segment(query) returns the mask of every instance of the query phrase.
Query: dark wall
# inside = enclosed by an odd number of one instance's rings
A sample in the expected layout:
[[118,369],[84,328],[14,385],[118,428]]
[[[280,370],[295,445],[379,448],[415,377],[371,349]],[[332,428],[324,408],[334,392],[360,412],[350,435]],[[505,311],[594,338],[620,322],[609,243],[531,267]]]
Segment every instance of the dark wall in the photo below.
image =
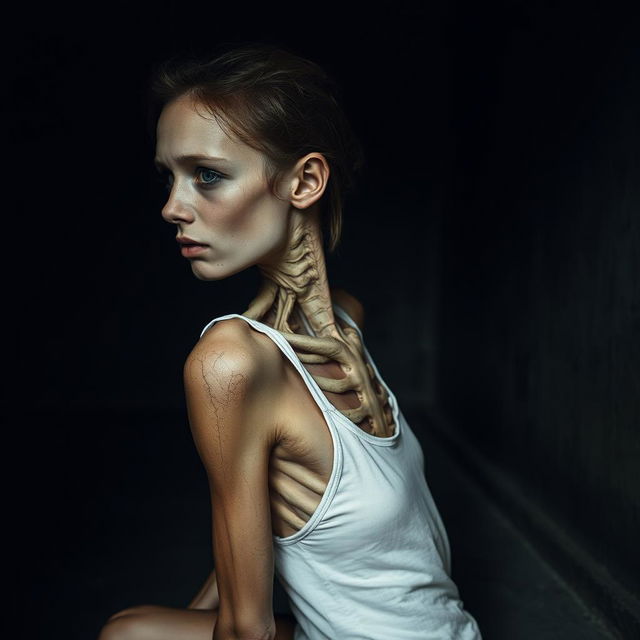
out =
[[365,147],[367,162],[358,190],[347,203],[343,243],[329,259],[330,281],[361,297],[368,311],[367,338],[385,373],[409,395],[420,390],[420,363],[397,325],[408,325],[426,350],[434,340],[420,333],[433,311],[425,281],[433,276],[435,250],[424,251],[436,241],[435,229],[446,171],[448,75],[444,7],[398,10],[391,16],[347,16],[335,11],[317,12],[312,19],[295,11],[213,9],[215,26],[185,9],[166,12],[137,10],[88,17],[57,7],[48,16],[44,8],[14,25],[11,38],[5,42],[10,94],[2,104],[9,125],[11,169],[11,233],[17,235],[5,252],[11,303],[11,349],[15,385],[5,396],[4,405],[57,410],[183,407],[182,364],[204,325],[214,316],[243,311],[257,291],[257,274],[252,270],[218,282],[199,282],[177,250],[174,228],[159,217],[164,192],[152,166],[153,150],[145,130],[144,89],[152,66],[174,53],[205,53],[222,44],[258,40],[279,44],[318,62],[337,78],[349,116]]
[[[335,8],[312,12],[213,5],[120,12],[83,14],[59,6],[29,7],[9,27],[3,42],[7,92],[0,105],[8,131],[7,172],[2,193],[5,216],[5,361],[11,382],[2,389],[2,412],[14,414],[7,431],[20,434],[19,484],[34,486],[17,519],[32,531],[27,544],[37,557],[22,579],[29,582],[47,562],[65,569],[65,550],[89,553],[75,542],[81,534],[82,505],[96,503],[96,485],[121,465],[135,469],[142,484],[159,450],[172,451],[182,462],[167,461],[166,491],[175,474],[196,464],[188,431],[177,417],[183,409],[182,364],[205,323],[214,316],[244,310],[258,283],[250,271],[219,282],[199,282],[176,249],[173,229],[159,217],[163,192],[152,168],[153,151],[145,132],[144,87],[152,65],[177,51],[203,52],[223,42],[263,40],[282,44],[325,65],[342,86],[347,111],[366,148],[367,163],[359,191],[348,200],[342,246],[329,259],[330,281],[355,293],[366,304],[366,342],[401,403],[431,405],[440,401],[473,443],[507,471],[618,578],[634,589],[640,574],[634,544],[639,519],[638,444],[639,353],[638,228],[638,75],[637,22],[611,8],[516,2],[451,2],[348,17]],[[97,496],[118,496],[130,489],[126,479],[98,489]],[[164,414],[164,419],[140,429],[136,415]]]
[[[31,6],[11,23],[0,46],[8,76],[0,105],[8,132],[2,195],[6,240],[2,254],[5,264],[4,360],[9,380],[2,388],[0,401],[12,464],[10,506],[16,533],[16,572],[12,581],[42,615],[24,614],[20,626],[46,625],[48,637],[80,637],[108,615],[143,598],[145,580],[153,575],[150,600],[176,606],[197,590],[211,565],[208,490],[189,432],[183,395],[182,366],[204,325],[213,317],[244,310],[257,291],[257,274],[251,270],[217,282],[199,282],[175,245],[176,230],[159,215],[165,192],[152,167],[153,151],[145,130],[144,89],[152,66],[174,53],[205,53],[221,45],[257,40],[275,43],[315,60],[337,78],[349,116],[364,145],[367,161],[358,191],[346,203],[342,244],[328,259],[329,281],[358,295],[366,307],[366,344],[402,404],[433,386],[433,371],[423,366],[423,354],[433,349],[437,231],[448,158],[446,7],[437,5],[350,17],[328,7],[286,6],[183,5],[178,7],[128,7],[126,11],[88,9],[91,16],[56,4],[46,8]],[[56,636],[56,627],[73,609],[74,627]]]
[[449,415],[481,451],[520,482],[526,494],[539,502],[562,527],[618,580],[637,593],[640,575],[637,536],[640,514],[640,323],[640,127],[640,51],[636,16],[585,7],[573,10],[522,4],[511,12],[494,15],[467,12],[455,43],[453,118],[457,141],[451,195],[444,212],[442,304],[440,353],[441,399]]

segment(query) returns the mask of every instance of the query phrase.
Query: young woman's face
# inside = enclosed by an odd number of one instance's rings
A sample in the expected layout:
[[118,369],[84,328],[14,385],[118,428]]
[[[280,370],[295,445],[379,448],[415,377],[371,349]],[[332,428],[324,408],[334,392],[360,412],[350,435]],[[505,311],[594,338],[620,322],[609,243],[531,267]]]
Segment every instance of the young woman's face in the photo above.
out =
[[181,244],[181,253],[190,260],[193,274],[200,280],[215,280],[227,277],[257,263],[269,263],[279,256],[287,239],[290,202],[276,197],[269,190],[264,173],[263,155],[245,144],[228,136],[213,117],[200,116],[189,97],[180,97],[164,107],[157,125],[156,165],[161,172],[166,174],[170,193],[162,212],[163,219],[177,226],[176,237],[189,239],[204,246],[190,248]]

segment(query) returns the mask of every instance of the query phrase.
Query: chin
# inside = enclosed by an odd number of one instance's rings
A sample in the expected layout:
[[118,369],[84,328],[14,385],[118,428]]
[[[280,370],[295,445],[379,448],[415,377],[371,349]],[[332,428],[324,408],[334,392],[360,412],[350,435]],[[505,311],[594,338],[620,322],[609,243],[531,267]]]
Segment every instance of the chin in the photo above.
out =
[[224,263],[212,264],[205,262],[201,262],[194,260],[191,266],[193,274],[198,280],[205,281],[216,281],[225,279],[237,273],[246,269],[249,265],[238,265],[232,266]]

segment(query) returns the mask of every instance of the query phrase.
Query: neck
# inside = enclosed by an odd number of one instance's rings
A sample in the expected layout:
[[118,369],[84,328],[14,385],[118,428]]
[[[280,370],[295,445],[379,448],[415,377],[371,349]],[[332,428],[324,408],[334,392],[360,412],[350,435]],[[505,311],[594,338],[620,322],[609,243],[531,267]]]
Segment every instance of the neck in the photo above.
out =
[[259,292],[243,315],[267,322],[277,330],[293,333],[300,327],[293,312],[301,311],[316,335],[337,337],[341,335],[335,321],[327,276],[318,211],[304,211],[294,210],[289,219],[289,230],[285,247],[269,260],[257,265],[262,276],[262,282]]

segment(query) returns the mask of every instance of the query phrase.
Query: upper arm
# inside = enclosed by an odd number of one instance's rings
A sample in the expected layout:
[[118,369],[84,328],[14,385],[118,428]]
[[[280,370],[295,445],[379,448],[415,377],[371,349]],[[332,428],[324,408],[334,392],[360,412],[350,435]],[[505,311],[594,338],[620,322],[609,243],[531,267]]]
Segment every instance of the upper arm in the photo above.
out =
[[247,329],[228,320],[213,327],[194,348],[185,362],[184,371],[185,392],[190,425],[196,447],[207,472],[212,504],[214,562],[217,576],[220,605],[214,638],[223,638],[225,634],[261,638],[273,638],[275,627],[272,606],[273,568],[272,532],[268,483],[269,456],[273,441],[269,412],[264,410],[261,402],[268,389],[267,377],[259,351],[243,330]]

